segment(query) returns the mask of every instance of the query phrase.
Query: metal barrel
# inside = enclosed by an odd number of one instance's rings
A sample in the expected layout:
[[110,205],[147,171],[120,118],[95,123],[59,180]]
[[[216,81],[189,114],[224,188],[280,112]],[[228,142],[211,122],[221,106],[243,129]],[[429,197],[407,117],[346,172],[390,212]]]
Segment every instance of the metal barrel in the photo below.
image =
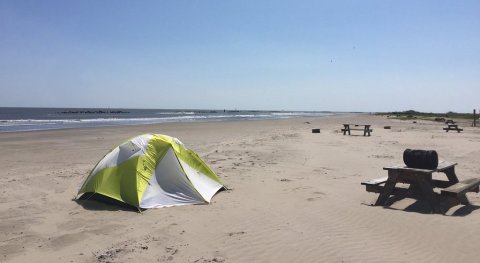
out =
[[403,154],[403,158],[404,162],[407,166],[412,168],[429,169],[436,169],[438,165],[438,155],[436,151],[434,150],[420,150],[406,149]]

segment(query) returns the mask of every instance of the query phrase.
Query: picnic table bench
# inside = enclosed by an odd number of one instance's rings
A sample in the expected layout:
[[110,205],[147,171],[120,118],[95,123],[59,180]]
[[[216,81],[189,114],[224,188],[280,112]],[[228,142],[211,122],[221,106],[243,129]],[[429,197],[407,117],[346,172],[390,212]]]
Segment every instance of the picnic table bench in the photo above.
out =
[[[349,135],[351,135],[351,131],[354,130],[359,130],[364,132],[363,135],[364,136],[370,136],[370,132],[374,131],[371,129],[370,128],[371,125],[352,124],[343,124],[344,128],[340,130],[343,132],[343,135],[346,135],[347,131]],[[353,128],[350,126],[357,127],[362,127],[360,128]]]
[[[443,161],[439,163],[437,168],[432,170],[428,169],[424,169],[410,168],[405,165],[397,165],[382,168],[388,171],[388,176],[360,183],[366,186],[366,191],[379,193],[378,199],[376,200],[375,205],[380,205],[385,206],[387,200],[391,195],[395,195],[399,193],[404,193],[408,191],[412,191],[420,194],[428,200],[434,212],[442,212],[434,190],[435,187],[441,188],[441,194],[457,202],[465,205],[470,204],[465,194],[468,192],[479,192],[480,178],[472,178],[460,182],[456,176],[454,168],[457,163]],[[448,180],[437,180],[432,178],[433,172],[440,172],[445,174]],[[395,187],[397,183],[404,183],[410,185],[408,189]]]
[[448,126],[444,128],[443,129],[447,132],[451,130],[456,130],[458,133],[464,130],[460,128],[459,128],[457,124],[447,124]]

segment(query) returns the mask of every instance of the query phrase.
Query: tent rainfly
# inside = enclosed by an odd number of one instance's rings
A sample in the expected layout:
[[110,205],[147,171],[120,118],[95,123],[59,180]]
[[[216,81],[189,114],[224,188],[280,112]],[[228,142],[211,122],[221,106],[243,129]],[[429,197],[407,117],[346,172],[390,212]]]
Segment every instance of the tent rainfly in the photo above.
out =
[[129,140],[110,151],[94,168],[79,190],[77,198],[86,193],[91,193],[103,195],[138,208],[156,208],[183,205],[209,203],[216,192],[223,188],[223,184],[216,175],[193,151],[188,149],[177,139],[166,135],[154,134],[144,134]]

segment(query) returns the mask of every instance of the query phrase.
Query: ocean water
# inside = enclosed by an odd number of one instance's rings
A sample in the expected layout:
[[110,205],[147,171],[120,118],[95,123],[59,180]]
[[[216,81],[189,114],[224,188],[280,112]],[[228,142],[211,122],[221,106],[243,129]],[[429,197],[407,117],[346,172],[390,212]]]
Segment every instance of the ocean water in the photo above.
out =
[[235,110],[194,110],[182,109],[178,110],[166,109],[108,109],[86,108],[82,109],[78,108],[4,108],[0,107],[0,132],[26,131],[92,127],[134,125],[179,122],[216,121],[249,120],[276,119],[299,117],[317,117],[333,115],[338,113],[331,112],[293,111],[257,111]]

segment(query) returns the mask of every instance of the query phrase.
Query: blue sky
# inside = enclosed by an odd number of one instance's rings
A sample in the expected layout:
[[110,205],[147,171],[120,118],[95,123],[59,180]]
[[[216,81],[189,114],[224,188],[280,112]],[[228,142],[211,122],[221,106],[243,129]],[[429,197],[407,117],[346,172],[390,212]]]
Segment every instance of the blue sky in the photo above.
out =
[[294,110],[370,111],[416,110],[438,112],[452,111],[471,112],[473,108],[479,108],[480,72],[480,1],[224,1],[180,1],[16,1],[0,0],[0,106],[55,107],[189,108],[222,109]]

